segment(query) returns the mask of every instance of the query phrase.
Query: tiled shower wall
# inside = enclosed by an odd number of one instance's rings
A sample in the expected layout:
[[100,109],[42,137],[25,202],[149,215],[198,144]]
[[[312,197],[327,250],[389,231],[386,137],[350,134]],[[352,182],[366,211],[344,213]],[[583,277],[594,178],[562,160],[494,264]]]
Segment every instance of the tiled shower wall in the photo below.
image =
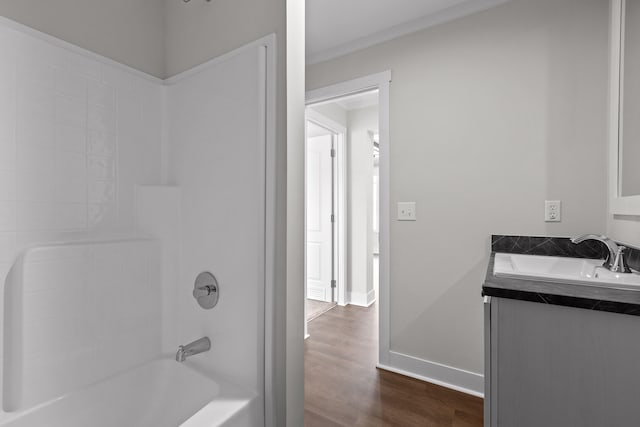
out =
[[[0,19],[0,279],[2,283],[16,257],[24,248],[54,242],[125,237],[134,234],[134,185],[139,184],[158,184],[161,178],[162,112],[163,91],[161,82],[72,46]],[[5,294],[0,291],[0,308]],[[0,339],[0,358],[4,355]],[[0,315],[0,332],[4,319]]]
[[92,55],[58,42],[13,29],[11,24],[0,20],[0,277],[4,277],[20,248],[44,242],[76,240],[97,236],[128,235],[134,223],[134,184],[159,184],[161,175],[162,84],[119,65],[102,62]]

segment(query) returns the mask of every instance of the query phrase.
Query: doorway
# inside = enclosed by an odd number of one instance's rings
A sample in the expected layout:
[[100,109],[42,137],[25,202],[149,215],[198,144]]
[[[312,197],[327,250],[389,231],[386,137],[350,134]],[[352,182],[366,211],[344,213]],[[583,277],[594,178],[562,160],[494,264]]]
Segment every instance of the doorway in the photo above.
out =
[[[319,107],[337,99],[374,90],[378,90],[378,133],[377,137],[378,153],[378,181],[379,197],[378,224],[379,248],[377,261],[379,274],[378,279],[378,291],[375,296],[376,300],[375,307],[377,312],[376,332],[378,352],[376,365],[382,367],[388,366],[390,357],[389,346],[389,239],[390,217],[389,183],[389,94],[391,79],[391,71],[385,71],[306,92],[307,113],[313,107]],[[346,217],[343,216],[348,207],[345,193],[338,197],[343,204],[343,210],[338,209],[338,248],[337,252],[339,257],[345,258],[347,243],[345,238],[346,232]],[[340,284],[346,285],[347,277],[348,263],[343,261],[341,270],[339,261],[338,268],[337,293],[339,305],[341,293],[345,303],[348,296],[345,291],[346,286],[341,287]],[[337,146],[338,164],[338,172],[346,179],[345,151],[346,140]],[[307,338],[306,301],[306,283],[304,283],[305,293],[305,304],[304,331]],[[306,256],[305,258],[305,278],[306,276]],[[343,161],[341,168],[340,163],[341,157]]]
[[[333,189],[337,203],[334,246],[336,255],[333,274],[337,277],[335,291],[330,294],[339,298],[330,308],[305,323],[305,417],[326,422],[322,415],[334,408],[351,407],[340,398],[353,390],[354,384],[360,389],[374,391],[379,380],[377,366],[383,366],[387,361],[381,354],[388,354],[388,242],[389,220],[388,197],[388,96],[390,73],[382,73],[307,93],[307,118],[314,117],[316,124],[329,123],[342,126],[343,131],[337,131],[330,137],[327,132],[338,127],[326,126],[323,132],[326,142],[334,141],[335,166],[344,179]],[[307,232],[305,278],[315,273],[310,256],[315,249],[308,246],[312,236]],[[307,198],[319,184],[307,174],[305,189]],[[306,222],[309,227],[313,222],[310,206],[315,206],[307,200]],[[307,172],[314,168],[308,161],[314,157],[313,148],[307,146]],[[306,297],[314,297],[307,281],[305,287]],[[326,395],[326,390],[334,390],[335,394]],[[356,377],[352,375],[355,369],[360,373]],[[312,134],[308,125],[308,136]]]
[[305,337],[308,337],[308,323],[337,306],[353,305],[372,309],[377,319],[377,308],[379,273],[379,185],[379,90],[374,88],[307,105],[306,114],[306,149],[305,172],[306,230]]

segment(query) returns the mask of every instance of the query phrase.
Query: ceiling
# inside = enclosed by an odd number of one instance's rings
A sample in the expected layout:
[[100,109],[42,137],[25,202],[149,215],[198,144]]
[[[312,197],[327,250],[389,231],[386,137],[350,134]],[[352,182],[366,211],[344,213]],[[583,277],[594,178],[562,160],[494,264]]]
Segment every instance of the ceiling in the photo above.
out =
[[348,96],[337,99],[333,101],[345,110],[350,111],[379,105],[378,104],[378,90],[373,90],[375,91],[371,91]]
[[306,0],[306,37],[307,63],[316,63],[429,27],[444,22],[501,4],[510,0]]

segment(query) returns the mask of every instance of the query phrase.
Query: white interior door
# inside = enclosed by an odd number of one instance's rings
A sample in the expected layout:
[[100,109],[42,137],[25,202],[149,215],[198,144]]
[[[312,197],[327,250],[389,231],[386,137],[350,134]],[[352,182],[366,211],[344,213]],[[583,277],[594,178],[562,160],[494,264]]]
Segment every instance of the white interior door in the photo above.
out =
[[333,199],[333,171],[331,154],[332,150],[333,134],[326,130],[326,134],[313,136],[314,134],[323,132],[308,132],[307,141],[306,179],[307,250],[307,298],[323,301],[332,302],[333,298],[332,287],[333,273],[333,225],[332,221]]

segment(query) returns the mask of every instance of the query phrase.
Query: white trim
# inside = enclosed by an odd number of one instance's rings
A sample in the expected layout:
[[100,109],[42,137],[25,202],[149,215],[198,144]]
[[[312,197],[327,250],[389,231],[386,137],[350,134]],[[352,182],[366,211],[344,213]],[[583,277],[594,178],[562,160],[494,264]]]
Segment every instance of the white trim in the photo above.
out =
[[379,321],[379,351],[378,360],[379,364],[389,365],[389,324],[390,250],[389,237],[391,216],[390,211],[390,191],[389,180],[390,174],[389,127],[389,94],[391,78],[391,70],[370,75],[307,92],[306,97],[306,105],[324,103],[342,96],[374,89],[379,89],[379,126],[380,162],[379,166],[380,216],[379,291],[378,299]]
[[303,176],[302,174],[303,182],[303,279],[302,283],[303,289],[303,319],[304,323],[303,334],[306,340],[309,335],[308,330],[307,307],[307,300],[308,296],[307,281],[308,277],[307,268],[307,228],[308,230],[307,221],[307,160],[308,130],[306,114],[306,105],[305,107],[304,131],[303,148]]
[[392,75],[390,70],[373,74],[321,88],[306,92],[306,104],[320,105],[331,102],[336,99],[344,96],[377,89],[385,81],[387,85],[391,80]]
[[482,398],[484,397],[484,375],[456,368],[442,364],[410,356],[400,353],[391,351],[390,354],[390,362],[388,365],[378,364],[378,368],[410,377],[448,388]]
[[377,296],[379,312],[379,363],[388,363],[390,347],[390,232],[391,217],[390,186],[390,94],[391,71],[380,75],[379,97],[379,207],[379,280],[379,287]]
[[307,55],[306,60],[307,65],[314,64],[332,59],[341,56],[410,34],[475,13],[480,12],[510,1],[511,0],[477,0],[466,2],[427,16],[394,26],[390,28],[340,45]]
[[375,290],[373,289],[367,292],[349,292],[349,296],[348,300],[350,304],[363,307],[368,307],[372,305],[376,300]]
[[163,79],[116,61],[112,59],[58,38],[22,24],[0,15],[0,25],[15,31],[21,32],[58,47],[66,50],[89,58],[101,63],[121,70],[157,84],[163,84]]
[[276,411],[274,370],[275,366],[275,305],[276,283],[276,212],[277,170],[276,164],[277,148],[277,123],[276,119],[277,105],[277,39],[275,34],[271,34],[259,40],[259,44],[266,48],[266,109],[265,113],[266,135],[266,171],[265,194],[266,199],[265,208],[265,260],[264,337],[264,399],[265,425],[269,426],[275,418]]
[[611,214],[630,215],[640,215],[640,195],[623,197],[620,195],[621,189],[621,170],[620,159],[622,158],[623,146],[621,130],[623,126],[623,98],[624,76],[624,36],[625,14],[625,0],[611,0],[610,19],[611,28],[610,39],[610,68],[609,107],[610,111],[608,124],[609,130],[609,209]]

